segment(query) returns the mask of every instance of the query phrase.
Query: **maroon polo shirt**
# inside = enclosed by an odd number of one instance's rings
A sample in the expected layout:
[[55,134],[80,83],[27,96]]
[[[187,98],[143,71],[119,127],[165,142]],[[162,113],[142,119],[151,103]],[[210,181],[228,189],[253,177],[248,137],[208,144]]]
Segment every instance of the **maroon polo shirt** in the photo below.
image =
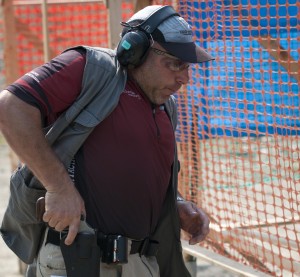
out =
[[[150,234],[154,229],[158,220],[171,175],[171,171],[174,155],[175,140],[172,126],[163,106],[153,106],[138,86],[132,81],[128,81],[115,110],[95,128],[75,157],[75,184],[84,199],[87,212],[87,220],[89,224],[105,233],[120,234],[136,239],[143,238]],[[83,71],[85,63],[85,52],[81,50],[72,50],[66,52],[21,78],[7,89],[28,103],[40,109],[44,122],[49,125],[65,110],[70,106],[80,92]]]

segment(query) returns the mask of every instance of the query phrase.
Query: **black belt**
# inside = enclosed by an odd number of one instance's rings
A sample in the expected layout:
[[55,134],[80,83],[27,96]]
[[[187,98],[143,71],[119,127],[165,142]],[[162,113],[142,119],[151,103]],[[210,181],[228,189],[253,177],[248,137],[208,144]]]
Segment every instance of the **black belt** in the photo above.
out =
[[[155,256],[157,253],[159,244],[157,241],[151,240],[148,238],[141,240],[131,240],[131,247],[130,254],[134,254],[139,253],[140,255],[151,256]],[[54,229],[48,228],[48,232],[45,244],[50,243],[57,246],[61,246],[60,245],[61,238],[67,233],[63,233],[55,231]],[[98,244],[101,248],[102,243],[100,242],[100,238],[103,239],[103,235],[101,234],[98,238]]]

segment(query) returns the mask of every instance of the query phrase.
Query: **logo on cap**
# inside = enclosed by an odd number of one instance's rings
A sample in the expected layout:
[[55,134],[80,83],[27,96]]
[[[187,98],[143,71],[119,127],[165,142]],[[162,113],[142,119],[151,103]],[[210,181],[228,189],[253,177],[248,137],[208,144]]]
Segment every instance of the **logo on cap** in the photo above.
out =
[[180,30],[180,32],[179,30],[180,34],[185,35],[192,35],[192,31],[190,30]]

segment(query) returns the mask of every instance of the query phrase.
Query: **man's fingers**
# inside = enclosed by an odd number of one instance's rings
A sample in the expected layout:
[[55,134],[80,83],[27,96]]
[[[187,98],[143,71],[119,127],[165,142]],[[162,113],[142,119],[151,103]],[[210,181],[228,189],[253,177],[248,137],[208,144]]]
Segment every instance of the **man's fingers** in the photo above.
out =
[[66,224],[59,223],[54,226],[54,227],[56,231],[61,232],[65,230],[68,226],[64,225]]
[[194,245],[204,240],[206,236],[202,234],[194,237],[193,237],[189,240],[189,244],[192,245]]
[[51,218],[48,222],[48,225],[51,227],[55,228],[56,226],[56,224],[57,226],[59,222],[58,221]]
[[50,219],[50,215],[47,211],[45,212],[44,213],[42,217],[43,221],[47,223],[47,221],[48,223]]
[[73,242],[78,232],[79,228],[80,221],[79,220],[74,224],[70,225],[68,230],[68,234],[65,240],[65,244],[67,245],[71,245]]
[[208,217],[204,211],[200,209],[193,203],[192,202],[192,207],[197,213],[197,217],[193,222],[193,224],[191,228],[190,233],[192,236],[189,241],[189,244],[193,245],[198,243],[204,240],[209,233],[209,227],[210,221]]
[[206,213],[202,210],[195,206],[194,205],[194,210],[195,208],[200,216],[200,218],[199,218],[201,222],[202,228],[203,233],[207,235],[209,232],[209,228],[210,222],[209,218]]

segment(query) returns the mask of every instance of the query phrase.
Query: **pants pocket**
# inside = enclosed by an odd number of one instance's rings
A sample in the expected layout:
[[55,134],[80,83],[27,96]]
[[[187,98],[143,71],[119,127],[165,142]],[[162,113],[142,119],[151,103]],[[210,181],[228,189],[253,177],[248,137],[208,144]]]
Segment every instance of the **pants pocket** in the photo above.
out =
[[66,277],[67,275],[63,257],[59,246],[57,246],[49,243],[47,244],[42,246],[39,253],[37,264],[37,277]]

